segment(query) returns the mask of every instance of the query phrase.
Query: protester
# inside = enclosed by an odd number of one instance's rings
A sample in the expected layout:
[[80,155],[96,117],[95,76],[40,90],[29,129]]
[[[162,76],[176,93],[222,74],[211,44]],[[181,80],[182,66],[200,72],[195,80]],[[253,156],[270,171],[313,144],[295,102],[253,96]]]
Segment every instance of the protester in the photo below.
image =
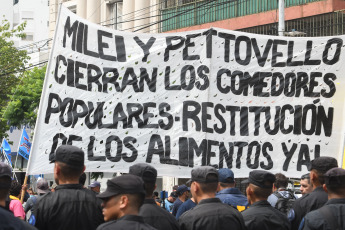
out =
[[91,183],[88,187],[97,195],[100,193],[100,189],[101,185],[100,182],[96,181],[95,181]]
[[138,216],[140,206],[142,205],[145,198],[144,182],[140,177],[133,175],[124,175],[108,180],[107,185],[106,191],[98,195],[99,198],[103,200],[103,210],[104,220],[107,221],[96,229],[99,230],[124,229],[129,230],[154,230],[156,229],[144,222],[144,219],[140,216]]
[[224,204],[217,198],[214,197],[218,186],[218,173],[216,169],[210,166],[201,166],[192,170],[190,179],[191,187],[190,189],[197,206],[180,216],[179,221],[181,230],[196,230],[194,229],[203,230],[216,230],[233,229],[231,230],[245,229],[243,219],[240,213],[235,209],[226,204]]
[[176,193],[178,196],[178,197],[174,203],[173,209],[172,211],[172,215],[176,216],[178,210],[180,206],[183,203],[187,200],[189,196],[190,190],[184,183],[183,185],[181,185],[177,188]]
[[302,175],[300,182],[300,190],[303,196],[304,195],[312,192],[313,188],[310,180],[310,175],[309,173],[307,174]]
[[177,221],[181,215],[187,211],[195,207],[196,205],[194,198],[192,197],[193,198],[189,199],[180,205],[179,209],[178,210],[176,216]]
[[176,201],[177,197],[176,192],[171,192],[169,197],[165,199],[164,198],[163,205],[164,203],[164,208],[170,213],[172,213],[173,203]]
[[84,188],[79,182],[80,175],[82,174],[85,169],[84,162],[84,152],[79,148],[69,145],[64,145],[57,148],[56,152],[49,157],[51,162],[54,163],[54,177],[55,181],[58,185],[55,190],[55,192],[49,193],[42,197],[37,203],[35,207],[34,215],[36,218],[36,227],[40,229],[53,230],[53,229],[70,230],[74,229],[93,230],[97,228],[103,221],[103,218],[101,208],[95,195],[92,191]]
[[244,211],[242,213],[247,230],[258,230],[256,229],[265,230],[290,230],[290,223],[287,216],[273,208],[267,200],[267,199],[272,192],[273,184],[275,181],[275,177],[272,173],[262,170],[255,170],[250,172],[248,180],[241,182],[244,183],[249,183],[246,190],[247,197],[250,204],[250,207]]
[[273,193],[269,196],[267,200],[271,205],[273,207],[274,207],[280,211],[287,215],[291,208],[292,208],[293,204],[298,197],[296,197],[292,191],[288,191],[287,188],[289,179],[282,173],[278,173],[276,174],[275,175],[275,181],[273,184]]
[[26,230],[37,229],[20,219],[15,217],[12,212],[9,212],[9,211],[5,209],[6,203],[6,199],[8,196],[11,185],[11,181],[12,171],[10,167],[6,164],[2,162],[0,162],[0,218],[0,229],[6,229],[11,230],[9,229],[18,230]]
[[321,208],[313,211],[309,213],[305,216],[304,222],[302,221],[300,228],[301,230],[304,223],[304,230],[330,230],[345,229],[345,170],[340,168],[333,168],[326,172],[324,176],[325,182],[323,188],[328,194],[328,200],[325,205]]
[[331,157],[321,157],[314,159],[311,163],[309,167],[310,173],[310,178],[313,188],[312,192],[303,196],[295,201],[293,207],[290,211],[288,215],[290,221],[292,225],[291,228],[293,230],[297,230],[299,227],[301,221],[306,214],[321,207],[328,201],[328,197],[327,193],[323,190],[322,186],[324,183],[324,174],[330,169],[338,167],[337,160]]
[[230,205],[235,208],[241,211],[245,210],[248,206],[248,202],[247,197],[243,195],[239,189],[235,187],[235,182],[234,175],[233,171],[227,168],[222,168],[218,170],[219,176],[219,183],[218,192],[215,196],[220,199],[223,203]]
[[19,182],[13,180],[11,183],[10,192],[10,196],[8,197],[12,200],[10,200],[9,209],[12,213],[13,211],[14,216],[19,218],[23,220],[25,219],[25,214],[24,209],[20,200],[22,188],[22,185],[18,183]]
[[157,191],[156,190],[153,194],[153,198],[158,206],[161,206],[162,200],[160,199]]
[[28,211],[31,211],[32,214],[34,210],[34,205],[37,203],[38,199],[42,197],[45,194],[49,192],[50,192],[47,180],[43,178],[37,181],[37,183],[36,188],[37,186],[37,191],[38,195],[37,196],[35,195],[31,196],[26,203],[24,209],[25,213],[28,213]]
[[153,193],[156,188],[157,170],[153,167],[145,163],[137,163],[139,164],[132,165],[129,169],[129,174],[135,175],[141,177],[144,182],[145,187],[146,195],[144,202],[139,211],[139,215],[143,217],[144,221],[155,228],[161,230],[175,230],[179,229],[178,223],[172,215],[164,209],[158,206],[153,198]]

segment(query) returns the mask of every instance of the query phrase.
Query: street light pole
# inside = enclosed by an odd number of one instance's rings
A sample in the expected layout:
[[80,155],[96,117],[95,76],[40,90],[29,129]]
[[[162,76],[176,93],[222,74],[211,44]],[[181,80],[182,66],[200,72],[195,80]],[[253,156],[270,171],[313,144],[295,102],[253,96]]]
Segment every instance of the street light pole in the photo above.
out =
[[284,10],[285,6],[284,4],[284,0],[279,0],[278,6],[279,8],[279,14],[278,31],[278,35],[280,36],[284,36],[285,28],[285,23],[284,18],[285,14]]

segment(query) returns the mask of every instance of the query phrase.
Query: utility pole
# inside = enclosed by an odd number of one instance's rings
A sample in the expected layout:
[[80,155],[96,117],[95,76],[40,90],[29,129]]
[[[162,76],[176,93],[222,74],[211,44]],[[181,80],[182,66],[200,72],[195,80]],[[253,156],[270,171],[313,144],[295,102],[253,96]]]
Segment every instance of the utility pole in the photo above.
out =
[[279,0],[278,6],[279,8],[279,13],[278,30],[278,35],[280,36],[284,36],[285,28],[285,23],[284,18],[285,14],[284,10],[285,6],[284,4],[284,0]]

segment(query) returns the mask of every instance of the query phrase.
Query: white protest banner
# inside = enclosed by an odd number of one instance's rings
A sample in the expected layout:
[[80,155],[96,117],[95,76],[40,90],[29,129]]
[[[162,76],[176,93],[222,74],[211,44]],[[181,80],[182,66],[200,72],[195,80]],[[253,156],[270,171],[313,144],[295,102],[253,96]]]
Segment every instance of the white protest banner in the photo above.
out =
[[281,172],[291,177],[298,177],[307,172],[307,167],[311,160],[320,156],[333,156],[341,163],[344,134],[344,87],[345,57],[343,40],[344,36],[312,38],[297,38],[266,36],[232,31],[216,28],[172,34],[145,34],[116,31],[86,21],[62,7],[60,11],[51,57],[49,63],[35,132],[31,158],[28,170],[28,174],[53,173],[53,165],[49,164],[49,156],[60,144],[71,144],[81,147],[85,152],[86,171],[98,172],[127,172],[130,165],[145,162],[157,168],[158,174],[164,176],[189,177],[191,168],[203,165],[212,165],[219,168],[228,167],[234,170],[236,177],[247,177],[250,171],[256,169],[269,170],[273,173]]

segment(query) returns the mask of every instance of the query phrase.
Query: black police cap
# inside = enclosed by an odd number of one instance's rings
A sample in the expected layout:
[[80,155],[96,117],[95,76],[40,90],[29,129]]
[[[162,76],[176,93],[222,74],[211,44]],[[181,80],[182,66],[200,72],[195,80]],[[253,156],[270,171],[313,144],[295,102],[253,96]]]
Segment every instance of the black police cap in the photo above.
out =
[[120,176],[107,181],[107,186],[106,191],[96,196],[102,199],[104,199],[122,194],[139,194],[143,196],[145,196],[144,184],[143,180],[139,176],[128,174]]
[[129,174],[135,175],[141,177],[145,183],[155,183],[156,181],[157,175],[157,171],[155,168],[148,164],[144,163],[138,163],[129,167]]
[[66,164],[71,167],[76,168],[83,168],[84,166],[84,152],[79,148],[75,146],[69,145],[61,145],[63,146],[59,146],[55,152],[56,153],[49,156],[50,163],[59,162],[61,162]]
[[264,188],[272,188],[275,181],[276,180],[275,175],[267,171],[261,170],[254,170],[249,173],[249,177],[248,179],[243,181],[242,183],[250,183],[259,187]]
[[345,187],[345,169],[339,168],[333,168],[329,170],[324,174],[324,177],[326,186],[337,187]]
[[[209,166],[199,166],[201,167],[194,168],[191,172],[191,179],[186,183],[188,184],[194,181],[202,183],[211,183],[218,182],[219,175],[217,170],[213,167]],[[215,175],[212,177],[210,177],[210,175]]]
[[320,157],[311,161],[311,163],[308,168],[309,172],[310,171],[313,169],[314,169],[323,174],[324,174],[329,170],[333,168],[337,168],[338,167],[338,163],[336,159],[332,157]]

